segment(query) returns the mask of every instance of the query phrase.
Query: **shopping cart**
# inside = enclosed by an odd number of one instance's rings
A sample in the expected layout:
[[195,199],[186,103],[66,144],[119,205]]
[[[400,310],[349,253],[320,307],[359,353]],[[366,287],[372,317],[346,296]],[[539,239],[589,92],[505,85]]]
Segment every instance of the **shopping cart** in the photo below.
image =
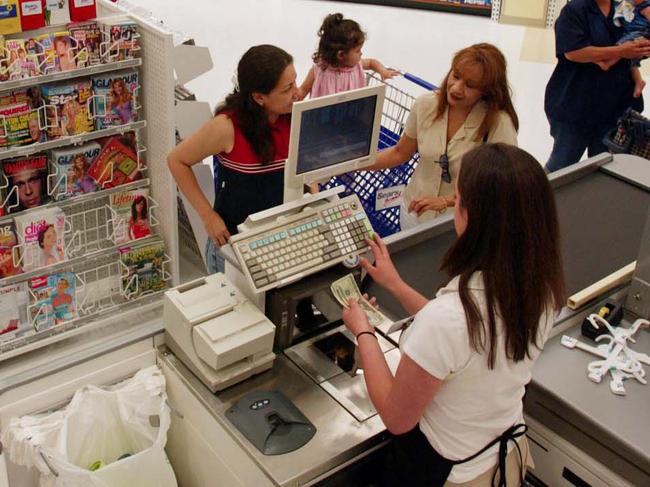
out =
[[[320,187],[325,190],[338,186],[345,186],[344,195],[354,193],[358,196],[375,230],[382,238],[400,231],[400,222],[399,207],[394,207],[376,210],[376,194],[378,190],[408,183],[419,159],[417,152],[410,160],[394,168],[370,172],[366,171],[352,172],[334,177]],[[396,87],[393,83],[383,81],[373,73],[367,73],[368,85],[385,84],[386,88],[384,104],[382,111],[381,124],[378,148],[382,150],[395,145],[403,132],[404,126],[415,97],[404,90]],[[427,90],[437,90],[436,86],[409,73],[405,73],[404,78]]]

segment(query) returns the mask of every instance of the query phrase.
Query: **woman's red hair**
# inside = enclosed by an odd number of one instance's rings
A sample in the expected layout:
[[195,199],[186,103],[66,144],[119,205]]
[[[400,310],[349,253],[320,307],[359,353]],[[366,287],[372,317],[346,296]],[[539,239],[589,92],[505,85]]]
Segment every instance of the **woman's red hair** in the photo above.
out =
[[511,92],[507,78],[507,64],[505,58],[499,49],[490,43],[479,43],[460,50],[454,56],[451,67],[440,87],[438,105],[434,120],[441,119],[448,107],[447,92],[449,75],[454,71],[462,72],[466,66],[474,64],[478,65],[482,68],[483,76],[481,87],[483,94],[482,100],[487,104],[487,113],[477,133],[476,140],[483,140],[495,123],[499,112],[504,111],[509,115],[516,130],[519,128],[519,121],[511,99]]

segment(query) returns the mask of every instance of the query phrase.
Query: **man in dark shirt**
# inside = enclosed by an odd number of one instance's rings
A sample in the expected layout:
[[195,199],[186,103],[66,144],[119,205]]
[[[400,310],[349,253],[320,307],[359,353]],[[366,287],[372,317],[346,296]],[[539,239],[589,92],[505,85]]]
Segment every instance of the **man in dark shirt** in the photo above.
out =
[[[636,93],[629,60],[650,55],[650,41],[644,39],[616,45],[616,41],[621,37],[622,30],[614,25],[612,20],[614,11],[613,0],[573,0],[563,8],[555,25],[557,65],[546,87],[545,102],[545,111],[549,121],[554,142],[553,151],[546,165],[546,171],[551,172],[578,162],[587,148],[589,157],[607,151],[601,139],[615,124],[617,118],[629,107],[643,111],[643,100],[640,93]],[[597,63],[612,65],[607,69],[602,69]]]

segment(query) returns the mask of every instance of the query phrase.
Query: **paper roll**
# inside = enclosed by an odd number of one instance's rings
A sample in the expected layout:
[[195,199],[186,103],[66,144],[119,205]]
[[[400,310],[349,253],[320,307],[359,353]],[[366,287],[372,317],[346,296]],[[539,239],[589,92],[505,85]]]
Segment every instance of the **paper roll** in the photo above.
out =
[[570,309],[578,309],[588,302],[594,299],[598,296],[605,293],[610,290],[631,280],[636,267],[636,261],[635,261],[598,281],[568,298],[567,305]]

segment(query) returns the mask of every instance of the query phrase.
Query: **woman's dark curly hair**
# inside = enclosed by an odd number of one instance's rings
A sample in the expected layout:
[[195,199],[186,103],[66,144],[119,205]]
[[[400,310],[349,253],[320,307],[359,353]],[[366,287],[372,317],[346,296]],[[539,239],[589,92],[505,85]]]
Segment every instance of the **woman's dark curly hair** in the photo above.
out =
[[233,91],[215,111],[215,115],[227,112],[233,113],[237,119],[244,136],[263,163],[271,162],[275,157],[270,124],[265,110],[253,98],[253,93],[259,93],[268,94],[276,87],[286,67],[293,63],[293,57],[283,50],[273,45],[260,45],[252,47],[243,55],[238,64],[237,71],[237,85]]
[[341,65],[338,54],[341,50],[344,53],[364,43],[366,38],[366,33],[362,31],[360,26],[356,21],[349,19],[344,19],[343,14],[339,13],[335,13],[326,16],[318,32],[320,38],[318,48],[312,57],[313,61],[317,64],[321,64],[324,69],[327,65],[337,67]]

